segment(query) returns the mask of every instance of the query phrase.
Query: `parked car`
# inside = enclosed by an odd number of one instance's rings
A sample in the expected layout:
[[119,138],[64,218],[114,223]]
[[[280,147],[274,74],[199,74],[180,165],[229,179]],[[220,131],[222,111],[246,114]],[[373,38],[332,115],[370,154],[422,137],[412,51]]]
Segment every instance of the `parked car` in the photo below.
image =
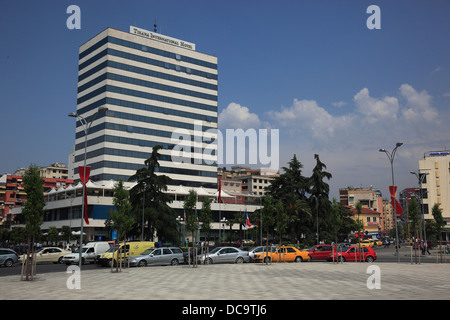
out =
[[[86,262],[94,263],[96,259],[97,255],[103,254],[110,249],[111,245],[108,241],[99,241],[97,242],[89,242],[81,249],[82,259],[82,265]],[[80,249],[79,247],[77,250],[70,254],[66,255],[62,258],[62,262],[68,265],[72,263],[79,263]]]
[[247,251],[243,251],[237,248],[233,247],[218,247],[209,252],[208,258],[205,254],[199,257],[199,263],[205,261],[207,257],[209,264],[218,263],[242,263],[250,261],[249,252]]
[[[194,252],[197,251],[197,257],[200,257],[201,253],[202,255],[202,250],[201,246],[200,246],[195,249],[195,250],[193,249],[186,251],[183,252],[183,260],[185,264],[188,264],[189,262],[189,255],[190,257],[190,261],[192,262],[193,260]],[[209,252],[210,252],[217,247],[215,246],[207,246],[209,247],[204,246],[203,248],[203,252],[205,252],[208,247]]]
[[383,242],[379,239],[373,239],[375,247],[376,246],[382,246],[383,244]]
[[374,246],[374,240],[370,239],[368,239],[360,241],[361,246],[372,247]]
[[309,251],[308,256],[309,254],[311,260],[327,260],[329,255],[334,251],[336,251],[335,246],[326,244],[322,245],[317,245],[308,250]]
[[276,246],[256,246],[258,247],[254,247],[249,250],[249,256],[251,261],[253,261],[255,259],[255,255],[258,253],[267,252],[274,252],[278,249],[277,248]]
[[19,257],[17,253],[14,250],[6,248],[1,248],[0,251],[0,266],[3,265],[6,267],[10,267],[14,265],[13,264],[18,262],[19,261]]
[[262,261],[267,262],[271,262],[271,261],[275,262],[279,261],[292,262],[296,262],[309,261],[310,259],[308,251],[301,251],[294,247],[290,246],[280,246],[276,251],[272,252],[264,252],[255,254],[254,258],[255,262],[260,262]]
[[353,246],[345,251],[341,252],[337,252],[331,253],[328,257],[327,261],[332,261],[332,260],[341,262],[348,261],[365,261],[370,263],[376,260],[377,256],[374,250],[370,247],[365,246],[361,246],[360,249],[356,246]]
[[118,260],[118,256],[119,252],[119,249],[122,249],[122,256],[119,257],[123,262],[128,257],[136,256],[142,254],[146,250],[155,247],[155,242],[146,241],[140,242],[138,241],[126,242],[125,248],[123,243],[121,243],[112,247],[103,254],[97,255],[96,259],[96,263],[105,266],[111,266],[111,262],[112,263],[116,264]]
[[336,244],[336,247],[338,251],[342,250],[343,251],[347,250],[348,248],[352,246],[350,243],[344,242],[345,243],[340,243]]
[[[72,253],[71,251],[60,249],[62,248],[56,247],[43,247],[45,248],[41,248],[37,249],[36,254],[36,262],[38,263],[45,262],[62,263],[62,258],[66,255]],[[18,258],[21,260],[23,259],[25,255],[23,255]]]
[[[183,259],[183,252],[181,248],[177,247],[163,247],[161,248],[155,248],[149,249],[145,251],[140,255],[130,258],[130,266],[134,266],[143,267],[150,265],[178,265]],[[128,264],[128,259],[126,259],[125,263]]]

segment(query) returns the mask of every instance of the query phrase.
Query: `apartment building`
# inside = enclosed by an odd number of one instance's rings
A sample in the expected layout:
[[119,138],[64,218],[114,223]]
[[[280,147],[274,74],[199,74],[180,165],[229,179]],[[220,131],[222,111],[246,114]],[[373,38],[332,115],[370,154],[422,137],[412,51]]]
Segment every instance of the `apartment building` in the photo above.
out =
[[419,178],[424,175],[421,187],[422,189],[424,213],[424,217],[426,220],[433,219],[432,212],[432,207],[436,204],[438,204],[442,210],[443,217],[447,224],[445,236],[447,240],[450,232],[450,150],[444,150],[442,151],[437,151],[425,152],[423,160],[419,160]]

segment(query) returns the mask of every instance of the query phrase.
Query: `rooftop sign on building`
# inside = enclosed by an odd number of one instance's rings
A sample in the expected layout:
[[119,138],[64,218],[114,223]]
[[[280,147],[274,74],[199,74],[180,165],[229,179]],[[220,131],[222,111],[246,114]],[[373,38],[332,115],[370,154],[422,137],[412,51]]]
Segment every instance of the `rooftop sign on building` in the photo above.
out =
[[170,37],[143,29],[132,26],[130,26],[130,33],[154,40],[173,45],[191,50],[195,51],[195,44],[174,38]]

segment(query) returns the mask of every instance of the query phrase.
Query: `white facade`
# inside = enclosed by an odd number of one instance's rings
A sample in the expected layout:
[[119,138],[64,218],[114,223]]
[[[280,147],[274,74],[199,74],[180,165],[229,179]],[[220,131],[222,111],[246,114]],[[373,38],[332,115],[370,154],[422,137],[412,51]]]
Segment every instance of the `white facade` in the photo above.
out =
[[[93,122],[88,134],[87,165],[91,167],[90,177],[95,181],[124,180],[136,173],[137,169],[144,166],[144,161],[149,158],[155,145],[162,145],[160,164],[160,172],[174,180],[173,185],[185,185],[191,187],[204,187],[212,190],[217,188],[217,143],[217,111],[217,57],[138,35],[108,28],[85,43],[80,47],[77,113],[89,121],[99,107],[105,107],[109,110],[104,114],[99,113]],[[78,179],[77,168],[83,165],[85,140],[83,127],[77,120],[74,160],[74,179]],[[172,153],[174,146],[189,145],[188,163],[174,162]],[[186,143],[184,137],[191,138]],[[202,159],[210,160],[207,164]]]
[[425,212],[424,219],[433,219],[432,212],[432,208],[436,203],[440,204],[442,210],[442,215],[448,226],[450,222],[450,151],[440,151],[438,152],[430,152],[425,154],[423,160],[419,160],[419,174],[426,174],[421,187],[423,194],[423,203],[425,207],[424,212]]

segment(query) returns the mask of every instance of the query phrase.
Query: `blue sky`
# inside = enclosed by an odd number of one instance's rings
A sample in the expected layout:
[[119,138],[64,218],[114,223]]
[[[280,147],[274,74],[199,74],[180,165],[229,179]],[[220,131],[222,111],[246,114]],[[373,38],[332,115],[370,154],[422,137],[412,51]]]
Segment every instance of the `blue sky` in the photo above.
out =
[[[367,1],[361,0],[297,1],[170,1],[18,1],[0,0],[0,34],[1,38],[0,71],[1,144],[0,173],[11,173],[30,164],[45,165],[55,162],[66,163],[74,142],[75,122],[66,115],[76,110],[78,47],[107,27],[128,31],[130,25],[151,30],[156,20],[160,33],[195,43],[198,51],[218,56],[219,65],[219,128],[271,128],[280,130],[280,165],[284,166],[294,153],[304,165],[304,175],[310,176],[316,152],[333,175],[331,196],[338,197],[338,187],[372,185],[381,189],[386,197],[390,176],[390,165],[385,154],[378,152],[379,148],[392,149],[397,141],[404,142],[395,159],[395,177],[400,189],[415,186],[417,181],[409,172],[418,168],[418,162],[426,151],[450,148],[449,110],[450,102],[450,18],[450,1]],[[75,4],[81,8],[81,30],[70,30],[66,28],[67,6]],[[381,9],[381,30],[369,30],[366,25],[367,7],[374,4]]]

